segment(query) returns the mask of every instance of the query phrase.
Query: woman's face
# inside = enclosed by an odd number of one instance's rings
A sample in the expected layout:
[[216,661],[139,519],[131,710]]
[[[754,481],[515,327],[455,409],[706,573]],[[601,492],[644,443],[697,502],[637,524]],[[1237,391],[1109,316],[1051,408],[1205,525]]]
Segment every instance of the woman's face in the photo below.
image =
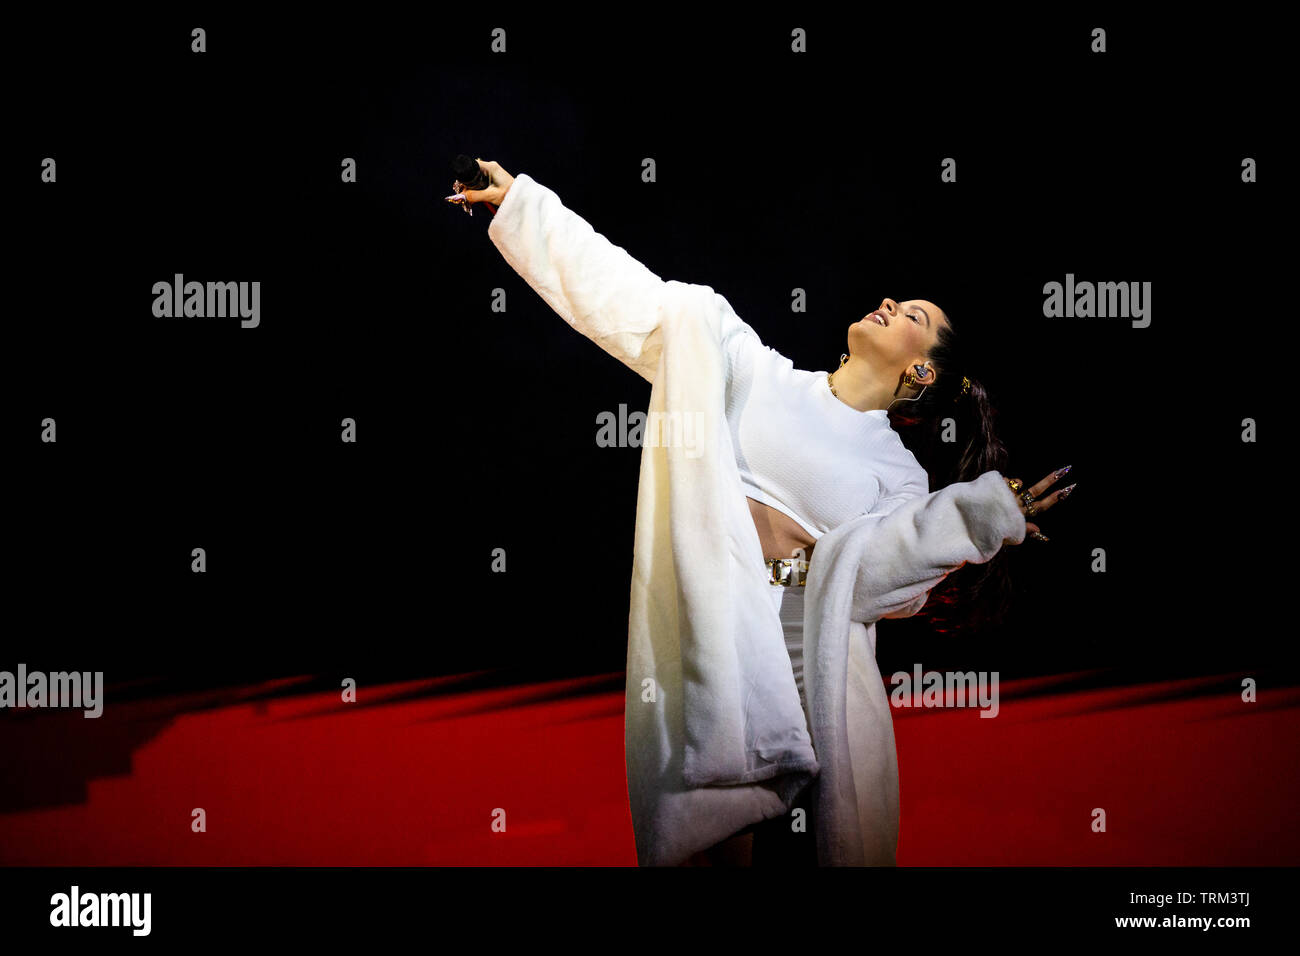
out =
[[878,308],[850,326],[848,332],[849,353],[854,357],[864,359],[872,366],[886,372],[901,374],[912,364],[922,364],[937,340],[940,325],[947,325],[946,316],[938,306],[927,300],[916,299],[899,302],[886,297]]

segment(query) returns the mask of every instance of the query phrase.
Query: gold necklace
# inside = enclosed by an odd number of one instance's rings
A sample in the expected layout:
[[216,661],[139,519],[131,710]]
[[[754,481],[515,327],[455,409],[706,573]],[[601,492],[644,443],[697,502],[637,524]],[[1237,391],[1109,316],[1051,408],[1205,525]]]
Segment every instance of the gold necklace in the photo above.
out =
[[[838,397],[833,384],[833,376],[834,372],[830,372],[827,377],[830,390],[833,396]],[[848,359],[848,355],[844,352],[841,357],[840,367],[843,367],[846,363]]]

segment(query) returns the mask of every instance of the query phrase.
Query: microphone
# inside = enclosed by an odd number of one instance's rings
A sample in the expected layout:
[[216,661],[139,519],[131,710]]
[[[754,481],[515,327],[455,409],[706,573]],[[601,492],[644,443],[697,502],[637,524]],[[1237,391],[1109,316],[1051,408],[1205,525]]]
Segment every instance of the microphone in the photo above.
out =
[[465,154],[458,154],[452,164],[452,170],[457,180],[463,183],[466,188],[476,190],[487,188],[490,184],[490,180],[486,173],[473,158]]
[[[465,189],[480,190],[491,187],[491,179],[474,158],[462,153],[457,155],[451,165],[455,178],[453,189],[457,195]],[[469,203],[462,200],[458,203],[472,216],[472,209]],[[485,202],[493,216],[496,210],[492,203]],[[447,197],[449,201],[456,201],[456,196]]]

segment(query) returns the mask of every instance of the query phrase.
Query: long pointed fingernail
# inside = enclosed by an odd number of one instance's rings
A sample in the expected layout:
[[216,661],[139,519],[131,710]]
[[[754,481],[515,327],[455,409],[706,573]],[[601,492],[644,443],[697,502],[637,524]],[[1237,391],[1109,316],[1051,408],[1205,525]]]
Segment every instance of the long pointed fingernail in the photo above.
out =
[[1073,465],[1068,465],[1056,471],[1053,475],[1053,480],[1058,480],[1066,475],[1071,469]]
[[1061,490],[1057,499],[1058,502],[1065,499],[1077,485],[1077,482]]
[[1050,540],[1047,536],[1042,533],[1038,531],[1030,531],[1030,536],[1037,540],[1047,542]]

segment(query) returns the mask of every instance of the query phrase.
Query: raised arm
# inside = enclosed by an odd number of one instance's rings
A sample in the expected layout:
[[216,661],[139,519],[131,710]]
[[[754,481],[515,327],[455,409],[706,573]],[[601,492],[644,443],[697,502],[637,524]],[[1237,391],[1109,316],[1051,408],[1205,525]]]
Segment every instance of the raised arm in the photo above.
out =
[[660,327],[669,285],[683,286],[715,298],[721,325],[715,331],[726,349],[734,349],[737,343],[759,342],[757,334],[735,314],[725,299],[709,288],[662,280],[622,248],[609,241],[576,213],[564,206],[557,194],[525,173],[514,176],[488,229],[489,236],[507,262],[563,320],[647,380],[653,381],[661,351]]

